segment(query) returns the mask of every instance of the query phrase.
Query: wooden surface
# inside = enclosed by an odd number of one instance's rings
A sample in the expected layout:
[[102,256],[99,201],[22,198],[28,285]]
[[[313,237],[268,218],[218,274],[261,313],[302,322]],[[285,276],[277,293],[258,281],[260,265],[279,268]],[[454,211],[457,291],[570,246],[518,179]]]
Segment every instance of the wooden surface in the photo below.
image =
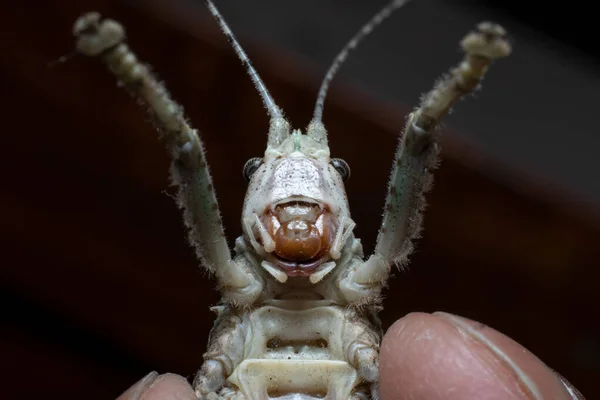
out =
[[[171,371],[191,377],[199,366],[213,317],[208,308],[219,299],[210,281],[201,270],[185,240],[181,219],[169,193],[166,156],[145,116],[98,63],[80,56],[48,68],[47,63],[72,50],[71,25],[80,12],[95,9],[120,20],[128,27],[131,47],[160,74],[203,136],[230,242],[240,233],[239,219],[245,186],[240,170],[246,160],[263,152],[268,119],[250,81],[227,44],[204,13],[180,7],[161,8],[160,1],[143,2],[144,7],[120,1],[85,1],[75,3],[34,1],[35,9],[2,2],[0,16],[5,28],[0,62],[4,124],[0,138],[0,196],[1,280],[5,322],[0,338],[4,375],[10,377],[7,398],[111,399],[149,370]],[[580,388],[590,399],[600,395],[597,385],[600,329],[598,303],[599,223],[587,210],[567,210],[564,194],[536,190],[534,185],[519,192],[498,181],[498,167],[470,152],[449,134],[425,221],[425,230],[408,271],[398,273],[387,291],[383,319],[387,326],[408,312],[442,310],[477,319],[514,337]],[[381,104],[354,89],[336,87],[324,109],[333,155],[344,158],[352,168],[352,177],[347,186],[352,212],[367,251],[372,250],[378,227],[393,153],[408,106]],[[245,45],[267,85],[294,125],[302,128],[308,123],[321,74],[288,54],[253,42]],[[461,104],[461,112],[469,113],[468,104]]]

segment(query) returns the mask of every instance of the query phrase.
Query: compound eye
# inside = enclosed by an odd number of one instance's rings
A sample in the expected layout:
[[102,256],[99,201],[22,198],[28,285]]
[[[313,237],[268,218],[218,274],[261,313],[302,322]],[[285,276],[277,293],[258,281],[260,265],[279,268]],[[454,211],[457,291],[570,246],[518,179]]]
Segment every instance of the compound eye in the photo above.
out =
[[247,181],[251,181],[250,180],[252,176],[260,166],[262,163],[262,158],[256,157],[248,160],[245,164],[243,168],[243,175],[246,180]]
[[341,176],[343,181],[347,181],[350,177],[351,173],[349,165],[342,159],[338,158],[335,158],[331,159],[331,164],[338,172]]

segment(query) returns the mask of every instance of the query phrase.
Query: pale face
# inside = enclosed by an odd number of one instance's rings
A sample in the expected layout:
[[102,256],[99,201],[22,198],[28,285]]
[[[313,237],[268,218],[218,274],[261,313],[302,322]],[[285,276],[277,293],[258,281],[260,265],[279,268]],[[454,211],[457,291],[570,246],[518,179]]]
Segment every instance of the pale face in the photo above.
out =
[[331,163],[328,147],[296,131],[277,146],[268,148],[262,163],[252,175],[245,200],[243,213],[244,233],[246,237],[254,246],[260,254],[283,270],[290,276],[307,276],[317,267],[330,259],[330,249],[343,218],[349,218],[349,209],[342,177]]

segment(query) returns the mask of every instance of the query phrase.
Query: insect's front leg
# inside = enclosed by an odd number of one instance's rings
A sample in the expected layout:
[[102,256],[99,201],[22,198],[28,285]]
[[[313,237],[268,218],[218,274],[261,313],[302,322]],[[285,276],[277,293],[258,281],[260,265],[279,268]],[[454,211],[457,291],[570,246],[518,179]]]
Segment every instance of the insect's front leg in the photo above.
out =
[[74,34],[77,39],[77,49],[81,54],[99,57],[124,86],[147,107],[165,142],[171,161],[171,174],[173,183],[179,187],[178,204],[184,211],[184,218],[189,231],[190,240],[196,247],[198,256],[206,268],[215,275],[226,299],[233,303],[244,305],[250,305],[262,291],[263,283],[246,265],[241,265],[233,260],[227,243],[211,178],[205,156],[204,148],[197,131],[189,126],[184,117],[182,107],[171,99],[165,86],[152,75],[147,66],[141,63],[125,43],[125,29],[117,22],[109,19],[101,20],[99,13],[88,13],[77,20],[74,26]]
[[375,300],[388,277],[392,264],[404,265],[413,247],[411,241],[417,237],[421,228],[422,210],[425,206],[424,193],[430,188],[432,181],[431,171],[435,168],[439,151],[437,131],[441,120],[458,100],[478,87],[490,63],[495,59],[503,57],[510,53],[510,46],[505,37],[505,32],[502,27],[489,23],[481,23],[476,30],[465,37],[461,43],[462,47],[466,54],[461,64],[441,79],[429,93],[424,96],[421,106],[409,116],[404,132],[396,153],[396,158],[389,185],[382,225],[380,230],[375,252],[366,262],[356,265],[344,278],[341,283],[341,289],[349,301],[370,302]]

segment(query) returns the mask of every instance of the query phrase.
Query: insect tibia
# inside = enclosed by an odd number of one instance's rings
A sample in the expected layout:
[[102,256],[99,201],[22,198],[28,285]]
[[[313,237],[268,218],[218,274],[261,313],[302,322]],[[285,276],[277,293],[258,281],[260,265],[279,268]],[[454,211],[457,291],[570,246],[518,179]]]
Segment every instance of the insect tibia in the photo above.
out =
[[189,125],[184,116],[182,107],[172,99],[167,89],[135,55],[123,41],[125,37],[125,29],[118,23],[109,19],[102,20],[98,13],[92,12],[81,16],[74,25],[73,32],[77,40],[77,50],[82,54],[96,57],[106,64],[110,70],[146,108],[160,132],[171,160],[171,180],[179,189],[177,200],[179,205],[184,211],[184,220],[189,232],[190,241],[196,248],[197,254],[205,268],[214,273],[220,286],[228,289],[238,302],[252,302],[262,290],[262,285],[247,270],[236,263],[232,258],[224,233],[214,188],[207,163],[204,148],[198,132]]
[[406,126],[398,147],[389,185],[382,225],[380,231],[374,256],[357,270],[354,284],[367,284],[379,278],[385,279],[390,264],[404,265],[413,247],[412,240],[417,238],[421,230],[422,212],[425,206],[424,193],[428,191],[432,185],[432,171],[437,165],[439,149],[437,129],[441,120],[458,100],[478,87],[491,62],[510,53],[510,48],[503,27],[490,23],[481,23],[474,32],[470,33],[462,40],[461,44],[466,54],[462,62],[448,74],[442,77],[432,90],[423,97],[422,105],[408,118]]

